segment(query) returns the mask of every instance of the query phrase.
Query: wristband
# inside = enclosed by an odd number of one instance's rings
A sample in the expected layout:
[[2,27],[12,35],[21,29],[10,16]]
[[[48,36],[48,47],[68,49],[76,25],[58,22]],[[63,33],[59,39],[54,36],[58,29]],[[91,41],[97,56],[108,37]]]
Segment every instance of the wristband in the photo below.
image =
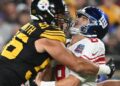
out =
[[109,66],[105,65],[99,65],[99,68],[98,75],[105,74],[110,74],[111,71]]
[[55,81],[48,82],[42,81],[41,80],[41,84],[38,86],[55,86]]

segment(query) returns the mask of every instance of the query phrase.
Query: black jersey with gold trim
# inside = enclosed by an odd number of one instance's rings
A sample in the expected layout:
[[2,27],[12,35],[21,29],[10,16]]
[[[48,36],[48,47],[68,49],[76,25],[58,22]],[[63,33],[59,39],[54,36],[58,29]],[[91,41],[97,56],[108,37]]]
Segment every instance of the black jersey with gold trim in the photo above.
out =
[[12,39],[4,48],[1,54],[0,62],[1,60],[6,66],[7,67],[11,70],[12,70],[17,73],[18,76],[24,81],[29,79],[35,74],[42,69],[43,69],[49,64],[50,60],[50,55],[46,52],[42,53],[38,53],[35,48],[35,41],[42,38],[46,38],[63,42],[64,44],[66,40],[66,38],[64,32],[55,26],[51,26],[45,23],[41,23],[36,21],[33,21],[23,26],[16,34]]

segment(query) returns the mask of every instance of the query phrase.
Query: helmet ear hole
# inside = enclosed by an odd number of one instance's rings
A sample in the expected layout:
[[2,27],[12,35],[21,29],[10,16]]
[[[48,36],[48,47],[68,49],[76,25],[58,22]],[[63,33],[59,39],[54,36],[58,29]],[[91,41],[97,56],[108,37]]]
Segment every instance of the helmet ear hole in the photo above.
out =
[[85,33],[87,33],[88,29],[86,26],[82,26],[80,29],[80,32],[84,34]]

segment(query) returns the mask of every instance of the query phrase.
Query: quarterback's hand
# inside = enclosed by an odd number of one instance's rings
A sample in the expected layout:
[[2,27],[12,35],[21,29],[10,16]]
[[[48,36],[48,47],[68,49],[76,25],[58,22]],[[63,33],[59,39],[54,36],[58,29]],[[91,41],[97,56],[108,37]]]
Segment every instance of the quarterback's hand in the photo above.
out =
[[111,71],[111,73],[107,75],[108,77],[108,79],[110,79],[114,73],[116,68],[115,69],[115,65],[113,59],[111,59],[105,64],[108,65],[110,67]]

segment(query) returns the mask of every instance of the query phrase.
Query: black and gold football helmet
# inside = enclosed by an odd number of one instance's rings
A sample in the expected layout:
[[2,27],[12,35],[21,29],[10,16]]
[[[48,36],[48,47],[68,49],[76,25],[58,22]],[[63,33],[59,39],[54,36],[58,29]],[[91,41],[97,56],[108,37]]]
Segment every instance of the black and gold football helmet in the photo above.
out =
[[31,19],[34,20],[38,20],[43,21],[49,24],[54,24],[58,23],[59,20],[64,20],[65,16],[64,17],[66,10],[67,12],[64,0],[32,0],[31,9]]

